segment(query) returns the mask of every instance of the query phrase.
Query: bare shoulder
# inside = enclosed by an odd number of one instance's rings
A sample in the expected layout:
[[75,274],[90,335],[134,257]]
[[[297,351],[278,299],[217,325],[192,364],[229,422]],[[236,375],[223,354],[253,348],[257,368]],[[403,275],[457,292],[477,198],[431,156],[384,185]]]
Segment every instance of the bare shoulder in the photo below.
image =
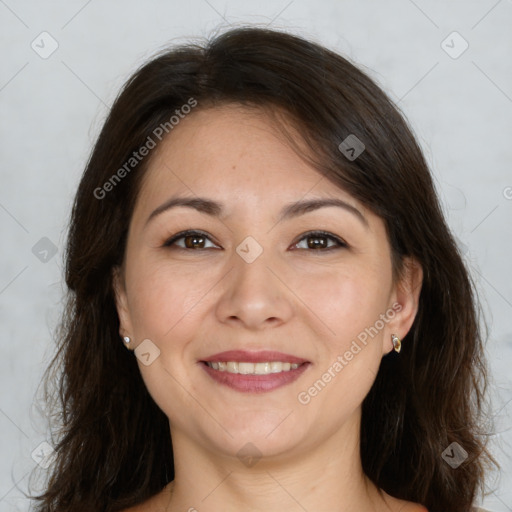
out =
[[[429,512],[427,508],[420,504],[403,500],[396,498],[385,493],[385,498],[386,504],[388,507],[388,512]],[[486,509],[476,506],[471,507],[471,512],[493,512]]]

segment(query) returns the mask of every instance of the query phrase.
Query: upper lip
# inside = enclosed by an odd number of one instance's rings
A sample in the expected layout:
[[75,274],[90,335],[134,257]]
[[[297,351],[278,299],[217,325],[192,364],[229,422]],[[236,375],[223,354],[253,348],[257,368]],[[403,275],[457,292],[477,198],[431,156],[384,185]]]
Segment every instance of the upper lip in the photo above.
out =
[[254,363],[263,362],[270,362],[274,361],[285,362],[300,364],[307,362],[307,360],[288,354],[271,350],[265,350],[254,352],[243,350],[231,350],[212,355],[202,360],[203,362],[250,362]]

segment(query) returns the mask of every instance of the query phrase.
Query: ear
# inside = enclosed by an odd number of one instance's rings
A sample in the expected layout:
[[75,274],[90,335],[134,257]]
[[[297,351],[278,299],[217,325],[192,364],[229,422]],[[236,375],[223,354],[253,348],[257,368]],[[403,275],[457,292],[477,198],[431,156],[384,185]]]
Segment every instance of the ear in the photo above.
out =
[[124,278],[122,267],[116,266],[113,268],[112,275],[113,287],[115,298],[116,307],[118,314],[120,325],[119,333],[121,337],[132,335],[133,331],[129,311]]
[[395,285],[392,292],[390,308],[395,312],[395,316],[389,321],[387,326],[388,330],[383,343],[383,353],[389,353],[393,348],[391,338],[391,334],[395,334],[402,340],[409,331],[417,314],[419,302],[419,298],[423,281],[423,270],[420,264],[415,258],[409,257],[405,257],[403,263],[403,271],[401,277]]

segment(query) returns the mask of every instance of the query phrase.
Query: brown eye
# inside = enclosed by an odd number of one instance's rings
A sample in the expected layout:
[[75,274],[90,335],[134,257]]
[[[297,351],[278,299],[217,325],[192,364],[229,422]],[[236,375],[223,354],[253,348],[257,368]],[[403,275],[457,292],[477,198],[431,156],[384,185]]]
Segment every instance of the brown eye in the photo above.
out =
[[[337,237],[332,234],[323,232],[312,232],[308,233],[300,239],[299,243],[295,244],[295,247],[302,249],[325,250],[329,250],[338,248],[347,247],[347,244]],[[303,240],[307,240],[306,246],[299,247]],[[328,242],[334,242],[330,246]]]
[[[316,251],[323,252],[341,248],[348,247],[346,243],[333,234],[318,231],[305,234],[294,247],[300,249],[312,249]],[[188,230],[177,234],[170,238],[164,245],[166,247],[173,247],[185,250],[204,250],[218,247],[210,239],[207,235],[201,232]],[[207,242],[212,245],[206,247]],[[302,242],[306,241],[305,246]]]
[[[165,242],[164,246],[169,247],[174,246],[181,249],[209,249],[216,246],[214,245],[209,247],[205,246],[206,242],[212,242],[206,235],[200,232],[196,231],[185,231],[187,232],[182,232],[175,235]],[[183,239],[183,243],[181,242]]]
[[205,237],[201,235],[188,235],[182,238],[185,242],[185,247],[190,248],[188,249],[195,248],[203,248],[203,246],[205,242]]

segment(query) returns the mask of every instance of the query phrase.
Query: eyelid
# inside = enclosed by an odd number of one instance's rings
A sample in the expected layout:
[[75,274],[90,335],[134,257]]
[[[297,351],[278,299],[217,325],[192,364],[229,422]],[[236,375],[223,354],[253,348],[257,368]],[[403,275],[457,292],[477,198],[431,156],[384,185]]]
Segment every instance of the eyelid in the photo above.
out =
[[[293,245],[296,245],[304,239],[310,237],[318,236],[328,238],[335,241],[337,245],[333,247],[333,246],[323,249],[318,250],[312,249],[310,251],[317,252],[328,252],[329,250],[343,248],[348,248],[349,246],[344,240],[330,232],[325,231],[321,230],[312,230],[302,234]],[[303,250],[302,248],[297,250]]]
[[[300,235],[292,245],[295,246],[303,240],[307,238],[316,236],[328,238],[336,242],[335,246],[317,249],[293,249],[301,251],[305,250],[309,252],[328,252],[335,249],[349,248],[349,245],[344,240],[330,232],[322,230],[310,230]],[[163,247],[172,247],[175,242],[187,236],[194,235],[200,235],[207,239],[214,244],[218,245],[207,232],[197,229],[189,229],[187,230],[181,231],[173,235],[163,243]],[[209,247],[200,249],[191,249],[175,246],[176,248],[187,251],[202,251],[213,248]]]
[[[198,229],[189,229],[177,233],[173,235],[168,239],[164,242],[163,247],[170,247],[178,240],[187,236],[194,235],[200,235],[209,240],[213,243],[217,245],[212,239],[211,235]],[[190,250],[182,247],[178,247],[179,249]],[[205,250],[204,248],[199,250]],[[210,249],[209,247],[205,249]]]

